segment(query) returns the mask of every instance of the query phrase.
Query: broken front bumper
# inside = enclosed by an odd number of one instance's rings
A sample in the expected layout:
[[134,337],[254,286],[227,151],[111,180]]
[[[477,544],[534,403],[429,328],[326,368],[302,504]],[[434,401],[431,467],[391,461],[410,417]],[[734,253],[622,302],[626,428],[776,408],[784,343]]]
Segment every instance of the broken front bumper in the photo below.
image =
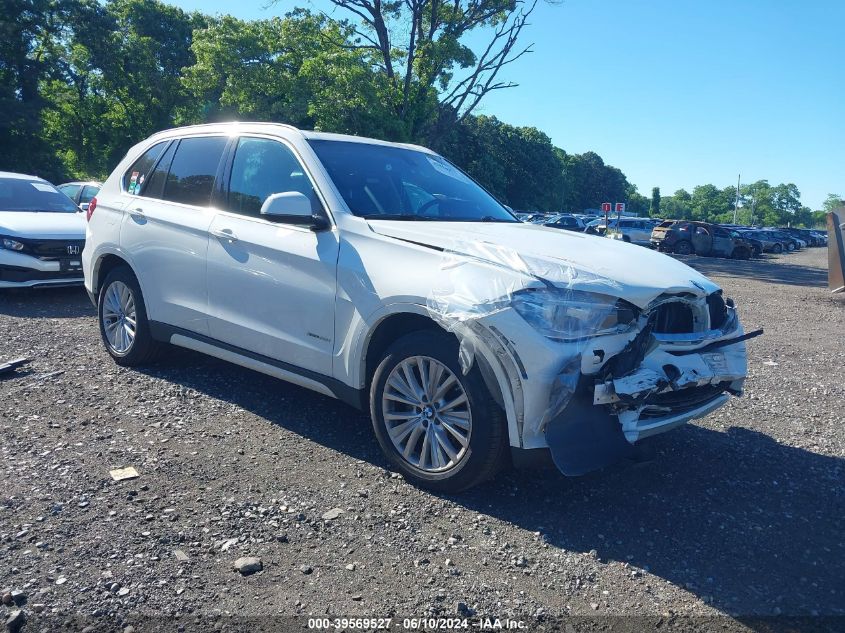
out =
[[518,443],[511,436],[513,448],[534,449],[547,448],[559,470],[568,475],[583,474],[636,454],[635,442],[704,416],[725,404],[731,395],[741,395],[747,371],[745,339],[753,335],[745,335],[734,311],[730,308],[731,315],[723,329],[688,335],[654,335],[649,326],[632,333],[601,337],[575,343],[554,342],[518,327],[511,321],[520,318],[512,311],[504,311],[483,320],[486,328],[499,343],[498,360],[508,357],[514,362],[504,363],[510,380],[498,384],[514,396],[514,412]]

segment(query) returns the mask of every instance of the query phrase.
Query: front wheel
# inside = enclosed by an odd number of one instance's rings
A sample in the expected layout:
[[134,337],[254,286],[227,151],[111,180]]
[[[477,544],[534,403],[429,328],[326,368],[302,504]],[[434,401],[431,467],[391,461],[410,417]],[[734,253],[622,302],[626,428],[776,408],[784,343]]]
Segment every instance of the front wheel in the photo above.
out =
[[693,250],[692,245],[689,241],[685,240],[681,240],[675,245],[673,250],[675,254],[686,255],[692,254]]
[[783,247],[780,243],[776,243],[772,249],[773,253],[778,254],[782,253],[783,251]]
[[464,376],[458,358],[459,347],[455,338],[439,330],[410,333],[396,341],[384,355],[373,376],[370,393],[371,417],[378,442],[391,463],[412,483],[441,492],[455,493],[467,489],[493,477],[506,460],[507,442],[507,427],[503,413],[489,393],[477,364]]
[[139,366],[152,361],[160,350],[161,344],[152,339],[143,296],[136,277],[128,267],[122,266],[111,271],[101,285],[98,300],[98,317],[101,336],[107,350],[117,364],[125,366]]

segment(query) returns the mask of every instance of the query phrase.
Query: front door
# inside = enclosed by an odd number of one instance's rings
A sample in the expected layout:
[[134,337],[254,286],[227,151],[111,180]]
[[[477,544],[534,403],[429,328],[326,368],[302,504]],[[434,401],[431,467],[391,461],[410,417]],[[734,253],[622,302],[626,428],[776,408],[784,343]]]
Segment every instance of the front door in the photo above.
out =
[[281,224],[260,216],[262,203],[273,193],[296,191],[309,196],[316,214],[324,212],[307,174],[290,148],[278,140],[245,136],[238,140],[230,168],[224,177],[227,184],[221,209],[214,218],[209,230],[208,255],[208,274],[209,324],[212,338],[242,349],[331,377],[334,340],[334,311],[336,287],[336,268],[339,246],[336,231],[327,230],[316,232],[304,227]]
[[711,252],[713,245],[713,237],[707,227],[701,226],[695,226],[692,237],[692,242],[696,254],[707,255]]

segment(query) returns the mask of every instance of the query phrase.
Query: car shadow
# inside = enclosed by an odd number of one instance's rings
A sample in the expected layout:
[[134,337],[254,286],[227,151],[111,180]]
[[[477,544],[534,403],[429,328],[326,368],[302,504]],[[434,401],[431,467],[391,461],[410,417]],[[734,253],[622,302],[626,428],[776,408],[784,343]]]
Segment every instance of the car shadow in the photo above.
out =
[[828,273],[826,269],[789,263],[778,258],[766,255],[762,257],[748,260],[738,260],[710,257],[672,255],[676,258],[706,275],[711,276],[722,276],[758,280],[768,283],[784,284],[802,286],[826,287],[828,282]]
[[80,286],[52,288],[0,290],[0,314],[14,317],[35,318],[72,318],[96,315],[96,310],[89,299],[84,289]]
[[[567,478],[551,470],[506,472],[493,481],[460,495],[442,496],[452,502],[533,532],[540,532],[550,547],[587,554],[595,550],[600,561],[611,564],[627,563],[634,569],[643,569],[697,595],[716,608],[731,615],[845,615],[842,580],[845,576],[845,499],[843,459],[781,444],[765,433],[734,426],[725,433],[692,424],[651,440],[657,458],[649,464],[623,465],[579,478]],[[389,467],[376,443],[367,415],[339,402],[298,387],[191,352],[180,352],[165,362],[146,368],[146,374],[185,386],[240,407],[323,446],[381,467]]]

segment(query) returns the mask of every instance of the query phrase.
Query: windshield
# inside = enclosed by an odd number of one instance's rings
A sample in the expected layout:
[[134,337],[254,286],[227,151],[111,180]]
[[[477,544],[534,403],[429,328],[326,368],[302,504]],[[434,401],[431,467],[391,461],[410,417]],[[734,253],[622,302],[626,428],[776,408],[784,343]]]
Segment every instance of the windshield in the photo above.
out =
[[323,164],[347,205],[354,214],[368,219],[515,222],[520,221],[476,183],[450,163],[439,156],[405,148],[347,141],[309,140],[310,144]]
[[79,211],[78,207],[64,194],[59,191],[52,185],[44,181],[32,179],[0,177],[0,212],[16,211],[21,212],[51,212],[74,213]]

